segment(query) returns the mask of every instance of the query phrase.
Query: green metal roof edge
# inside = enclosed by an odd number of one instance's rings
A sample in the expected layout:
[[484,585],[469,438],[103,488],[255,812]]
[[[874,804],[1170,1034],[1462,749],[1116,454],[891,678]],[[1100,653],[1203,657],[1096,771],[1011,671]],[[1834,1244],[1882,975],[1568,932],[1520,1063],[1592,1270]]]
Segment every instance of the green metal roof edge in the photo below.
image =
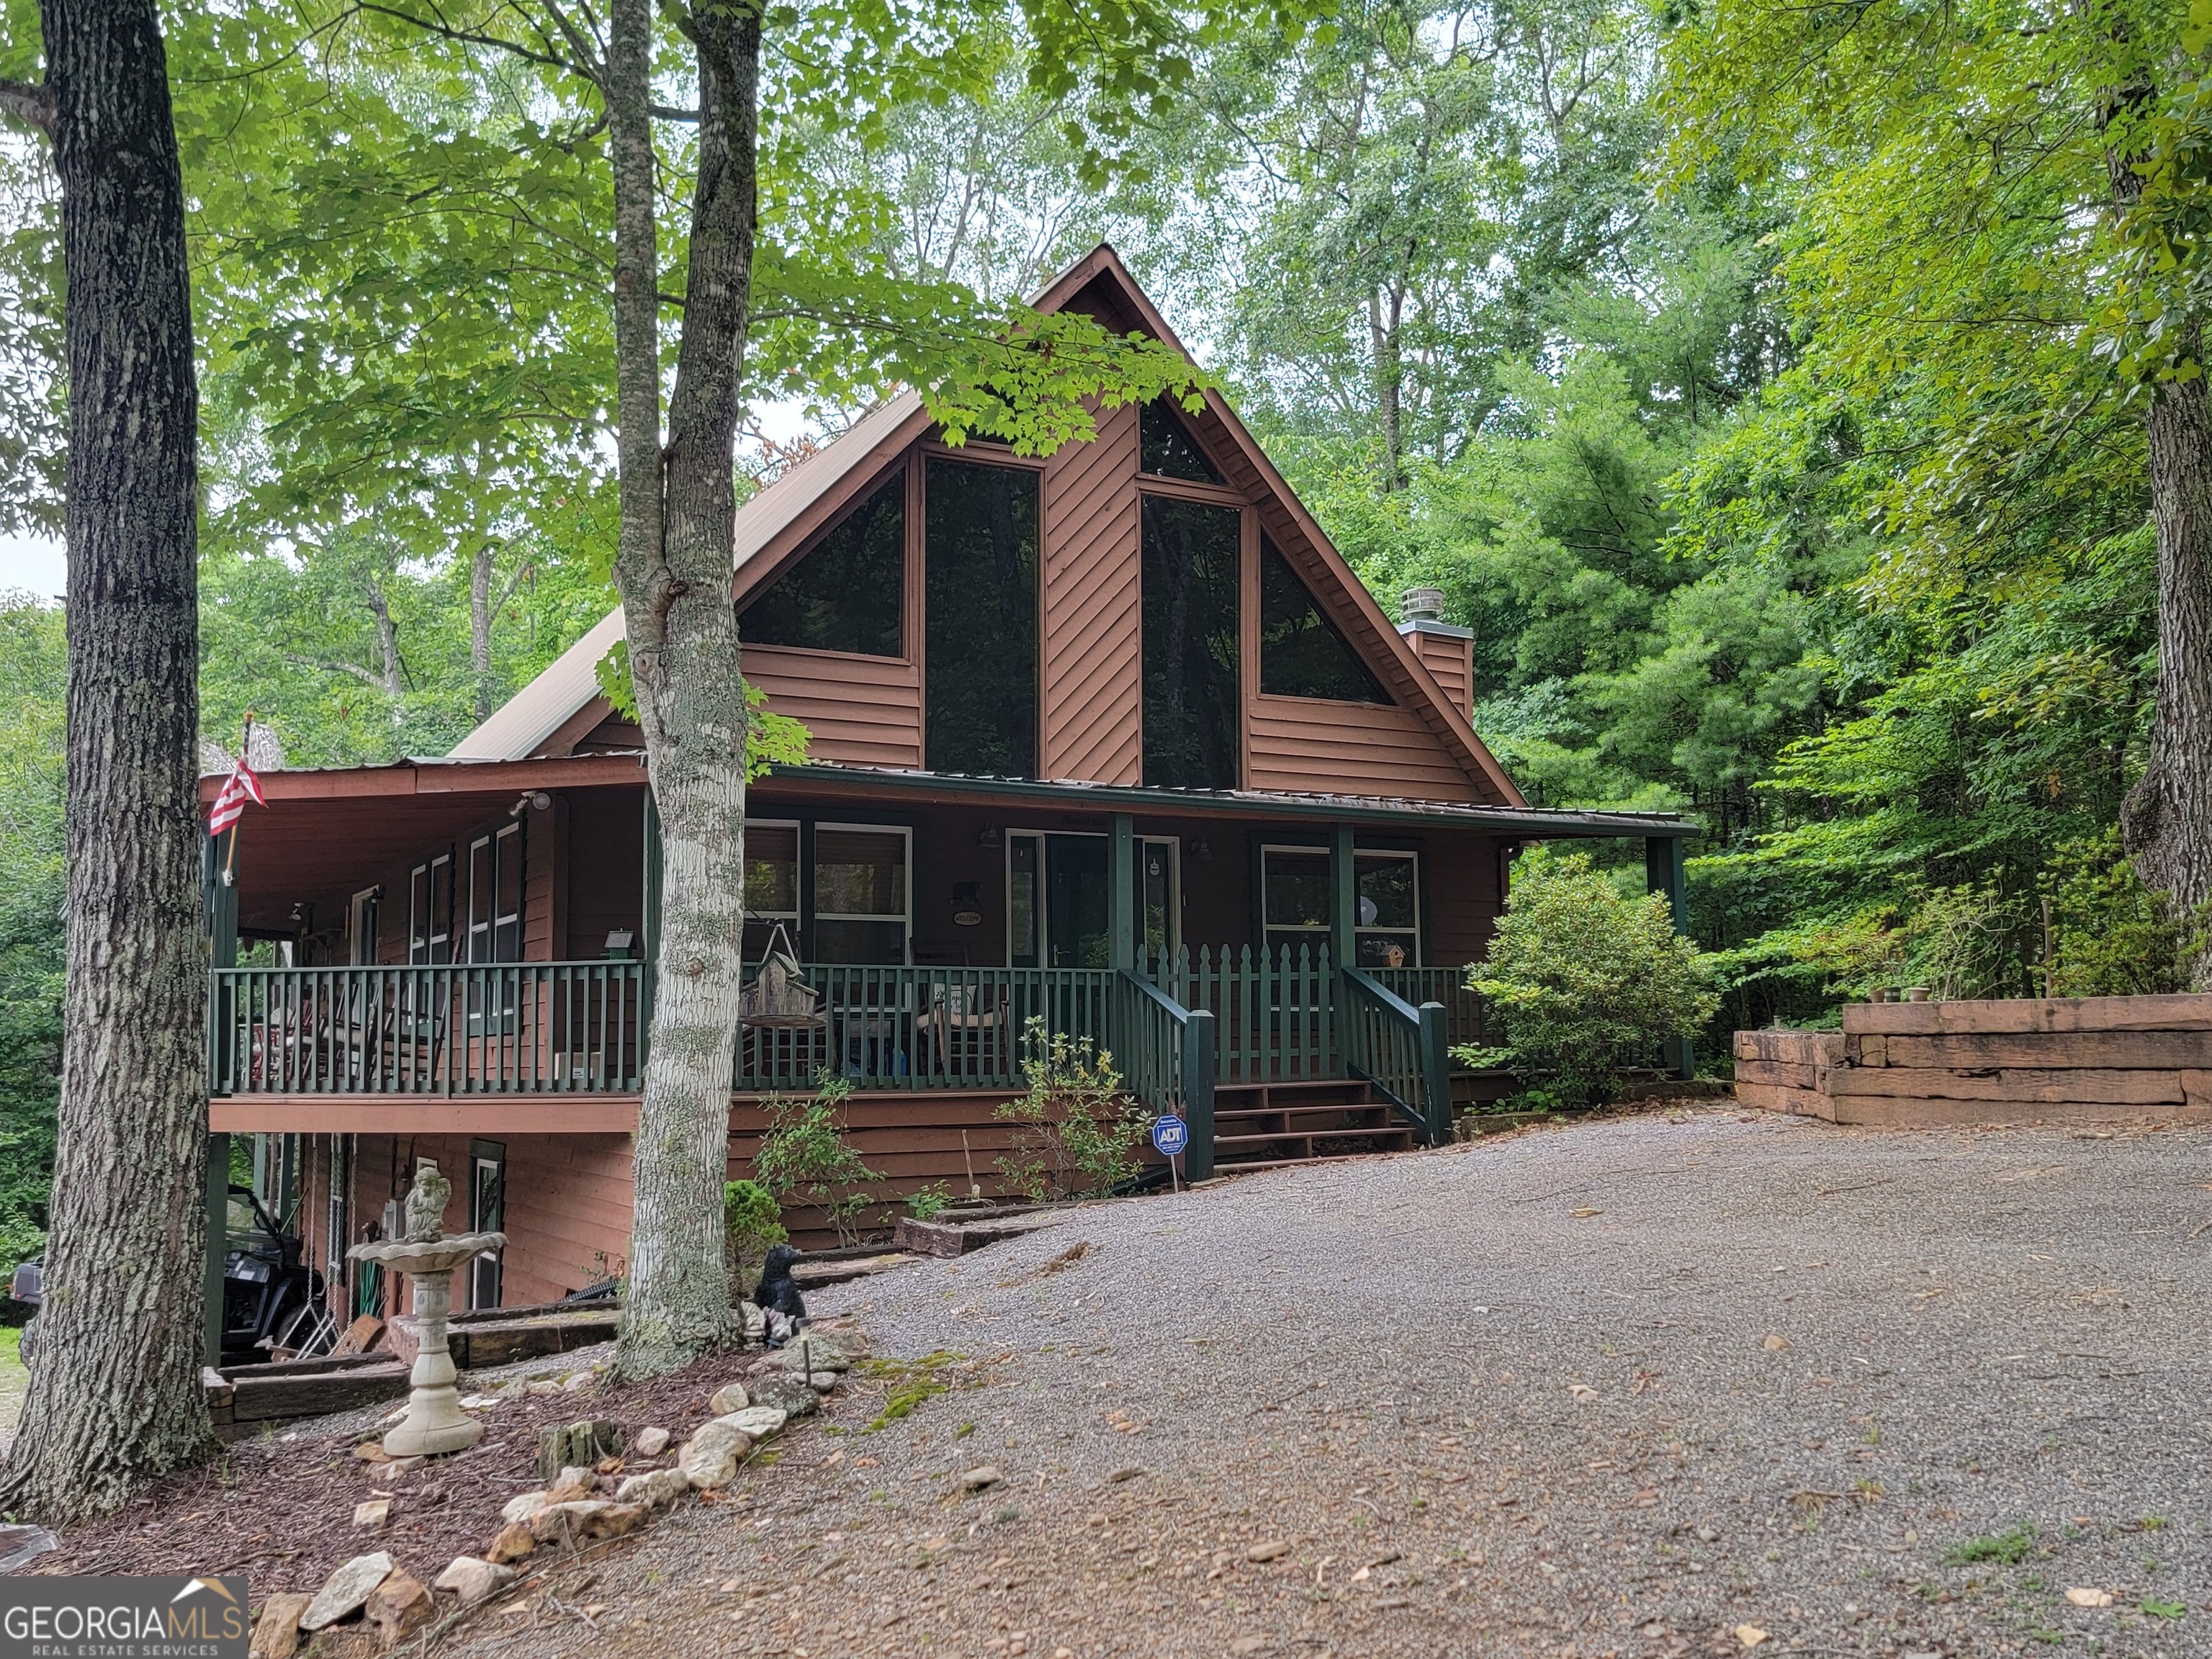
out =
[[771,765],[767,776],[797,782],[884,786],[907,792],[978,795],[1160,813],[1199,811],[1253,817],[1294,817],[1339,822],[1449,823],[1539,838],[1690,837],[1704,834],[1703,825],[1676,814],[1598,811],[1458,805],[1249,792],[1193,791],[802,763]]

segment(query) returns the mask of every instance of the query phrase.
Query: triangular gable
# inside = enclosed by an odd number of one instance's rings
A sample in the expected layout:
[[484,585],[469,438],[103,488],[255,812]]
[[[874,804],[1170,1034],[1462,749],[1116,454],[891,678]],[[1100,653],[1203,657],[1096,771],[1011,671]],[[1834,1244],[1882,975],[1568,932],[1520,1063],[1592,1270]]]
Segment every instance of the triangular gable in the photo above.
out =
[[[1255,503],[1264,528],[1400,702],[1413,711],[1456,763],[1496,793],[1502,805],[1526,805],[1525,798],[1301,501],[1220,392],[1208,388],[1203,413],[1182,411],[1185,425],[1225,470],[1230,482]],[[1115,327],[1139,330],[1190,355],[1109,245],[1102,244],[1046,289],[1036,303],[1039,310],[1055,310],[1079,301]]]
[[[1526,805],[1525,799],[1285,480],[1219,392],[1208,388],[1201,411],[1179,411],[1184,425],[1236,488],[1255,504],[1263,529],[1376,677],[1481,794],[1509,805]],[[932,428],[922,399],[909,391],[890,400],[761,490],[738,510],[733,598],[739,603],[781,572],[811,538]],[[618,608],[453,748],[456,758],[519,759],[555,749],[567,753],[611,714],[597,690],[595,666],[623,634]],[[1051,283],[1033,302],[1041,312],[1078,307],[1119,331],[1142,331],[1189,354],[1109,246],[1102,244]]]

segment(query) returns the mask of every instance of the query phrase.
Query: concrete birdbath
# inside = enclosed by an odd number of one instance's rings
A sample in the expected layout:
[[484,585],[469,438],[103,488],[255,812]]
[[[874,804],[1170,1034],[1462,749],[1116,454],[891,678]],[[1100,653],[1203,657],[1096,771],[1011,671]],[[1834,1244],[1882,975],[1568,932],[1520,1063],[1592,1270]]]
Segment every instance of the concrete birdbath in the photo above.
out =
[[447,1346],[447,1316],[452,1304],[452,1272],[477,1256],[502,1250],[507,1240],[502,1232],[445,1236],[441,1223],[452,1184],[427,1164],[420,1169],[404,1202],[407,1237],[403,1240],[354,1246],[348,1258],[372,1262],[407,1274],[413,1285],[412,1306],[420,1346],[410,1375],[410,1391],[405,1419],[382,1437],[383,1450],[392,1457],[446,1454],[465,1449],[482,1437],[484,1425],[459,1408],[454,1366]]

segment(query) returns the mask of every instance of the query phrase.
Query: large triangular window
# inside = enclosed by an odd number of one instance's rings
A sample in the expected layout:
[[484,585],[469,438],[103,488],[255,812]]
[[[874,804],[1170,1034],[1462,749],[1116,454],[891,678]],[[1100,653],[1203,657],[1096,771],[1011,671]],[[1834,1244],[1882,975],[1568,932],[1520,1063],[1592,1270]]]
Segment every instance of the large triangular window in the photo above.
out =
[[1140,420],[1140,469],[1146,474],[1218,485],[1224,481],[1178,417],[1164,402],[1154,401],[1143,405]]
[[738,619],[741,642],[896,658],[902,654],[905,477],[902,471],[883,483],[751,601]]
[[1261,691],[1269,695],[1316,698],[1388,705],[1394,701],[1277,548],[1266,538],[1261,541]]

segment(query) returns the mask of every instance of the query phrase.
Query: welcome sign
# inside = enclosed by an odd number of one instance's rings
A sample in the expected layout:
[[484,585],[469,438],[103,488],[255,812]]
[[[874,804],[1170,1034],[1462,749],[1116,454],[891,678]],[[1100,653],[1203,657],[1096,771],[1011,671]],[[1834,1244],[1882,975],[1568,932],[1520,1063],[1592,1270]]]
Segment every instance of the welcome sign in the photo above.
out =
[[247,1582],[242,1577],[34,1577],[0,1579],[0,1659],[246,1659],[250,1638]]

